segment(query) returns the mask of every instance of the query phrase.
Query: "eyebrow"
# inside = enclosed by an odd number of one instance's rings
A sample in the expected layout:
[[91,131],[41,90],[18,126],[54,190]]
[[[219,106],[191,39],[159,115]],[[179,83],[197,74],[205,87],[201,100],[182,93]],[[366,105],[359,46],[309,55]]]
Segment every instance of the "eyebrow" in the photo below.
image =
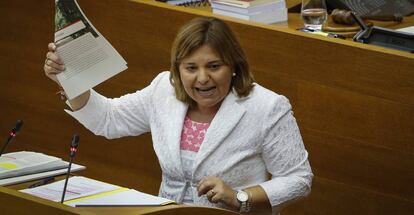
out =
[[225,63],[221,60],[215,60],[208,62],[208,64],[217,63]]
[[[214,60],[207,62],[207,64],[220,63],[225,63],[221,60]],[[196,65],[196,63],[192,62],[182,62],[182,64],[191,65]]]

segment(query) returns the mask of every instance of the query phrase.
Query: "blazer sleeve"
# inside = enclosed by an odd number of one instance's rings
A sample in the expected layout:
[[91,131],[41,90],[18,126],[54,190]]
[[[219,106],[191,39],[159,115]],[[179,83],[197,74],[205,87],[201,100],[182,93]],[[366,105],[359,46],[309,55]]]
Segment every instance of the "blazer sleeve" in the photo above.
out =
[[157,76],[150,85],[143,89],[114,99],[104,97],[93,90],[91,90],[91,95],[86,105],[79,110],[74,112],[68,110],[64,110],[76,119],[87,128],[97,135],[103,136],[109,139],[117,138],[125,136],[136,136],[150,131],[150,120],[153,107],[152,95],[164,79],[168,79],[168,73],[164,72]]
[[264,138],[262,155],[267,169],[272,176],[270,180],[260,184],[266,193],[272,206],[274,212],[278,212],[283,205],[299,198],[307,196],[310,192],[313,175],[308,160],[308,154],[303,143],[298,126],[291,110],[291,106],[285,97],[279,96],[276,100],[268,114],[266,122],[264,124]]

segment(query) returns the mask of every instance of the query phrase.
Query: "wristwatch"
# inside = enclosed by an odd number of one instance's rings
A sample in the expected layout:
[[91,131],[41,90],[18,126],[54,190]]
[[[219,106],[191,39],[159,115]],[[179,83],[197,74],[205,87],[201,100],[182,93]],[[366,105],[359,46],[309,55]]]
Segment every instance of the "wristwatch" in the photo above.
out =
[[248,193],[242,190],[238,190],[236,196],[238,202],[240,203],[240,207],[239,212],[242,213],[246,213],[250,212],[251,206],[251,200]]

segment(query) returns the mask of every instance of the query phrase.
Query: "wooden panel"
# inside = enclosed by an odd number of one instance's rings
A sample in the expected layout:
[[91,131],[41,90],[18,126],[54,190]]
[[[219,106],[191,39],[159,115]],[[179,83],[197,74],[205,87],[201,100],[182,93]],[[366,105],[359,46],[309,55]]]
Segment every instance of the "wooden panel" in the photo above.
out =
[[414,202],[414,193],[410,185],[414,176],[412,169],[412,164],[414,157],[413,153],[406,153],[368,145],[349,139],[335,137],[329,134],[306,130],[302,130],[304,138],[307,142],[311,163],[314,168],[315,175],[321,177],[342,183],[388,195],[391,195]]
[[22,193],[2,187],[0,187],[0,201],[1,203],[0,207],[2,214],[6,214],[23,215],[30,213],[31,214],[47,214],[64,215],[77,214],[74,209],[68,206],[61,205],[60,203],[57,203],[38,198],[33,197],[27,194]]
[[304,214],[308,215],[331,214],[339,215],[360,214],[364,214],[387,215],[391,214],[396,215],[413,215],[414,207],[413,202],[390,195],[385,195],[366,189],[359,187],[355,187],[351,185],[337,182],[332,180],[327,180],[316,176],[313,185],[311,194],[308,198],[286,208],[281,214],[300,215]]
[[[414,119],[413,105],[409,105],[378,97],[371,96],[331,87],[326,87],[311,83],[302,83],[299,88],[299,101],[297,107],[298,114],[302,121],[302,126],[311,129],[316,130],[336,136],[372,145],[377,148],[385,148],[403,153],[414,154],[414,146],[412,145],[414,138],[414,128],[412,120]],[[308,95],[317,95],[317,101]]]

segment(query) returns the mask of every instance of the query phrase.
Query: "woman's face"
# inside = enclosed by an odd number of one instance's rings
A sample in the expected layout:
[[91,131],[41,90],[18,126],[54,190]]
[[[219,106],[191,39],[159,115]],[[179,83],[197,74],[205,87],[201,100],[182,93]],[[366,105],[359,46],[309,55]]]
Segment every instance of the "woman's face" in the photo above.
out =
[[217,111],[221,103],[228,93],[230,89],[232,74],[231,68],[222,61],[219,54],[208,45],[203,45],[192,53],[192,54],[182,60],[179,67],[180,76],[186,93],[195,101],[199,110],[208,111]]

